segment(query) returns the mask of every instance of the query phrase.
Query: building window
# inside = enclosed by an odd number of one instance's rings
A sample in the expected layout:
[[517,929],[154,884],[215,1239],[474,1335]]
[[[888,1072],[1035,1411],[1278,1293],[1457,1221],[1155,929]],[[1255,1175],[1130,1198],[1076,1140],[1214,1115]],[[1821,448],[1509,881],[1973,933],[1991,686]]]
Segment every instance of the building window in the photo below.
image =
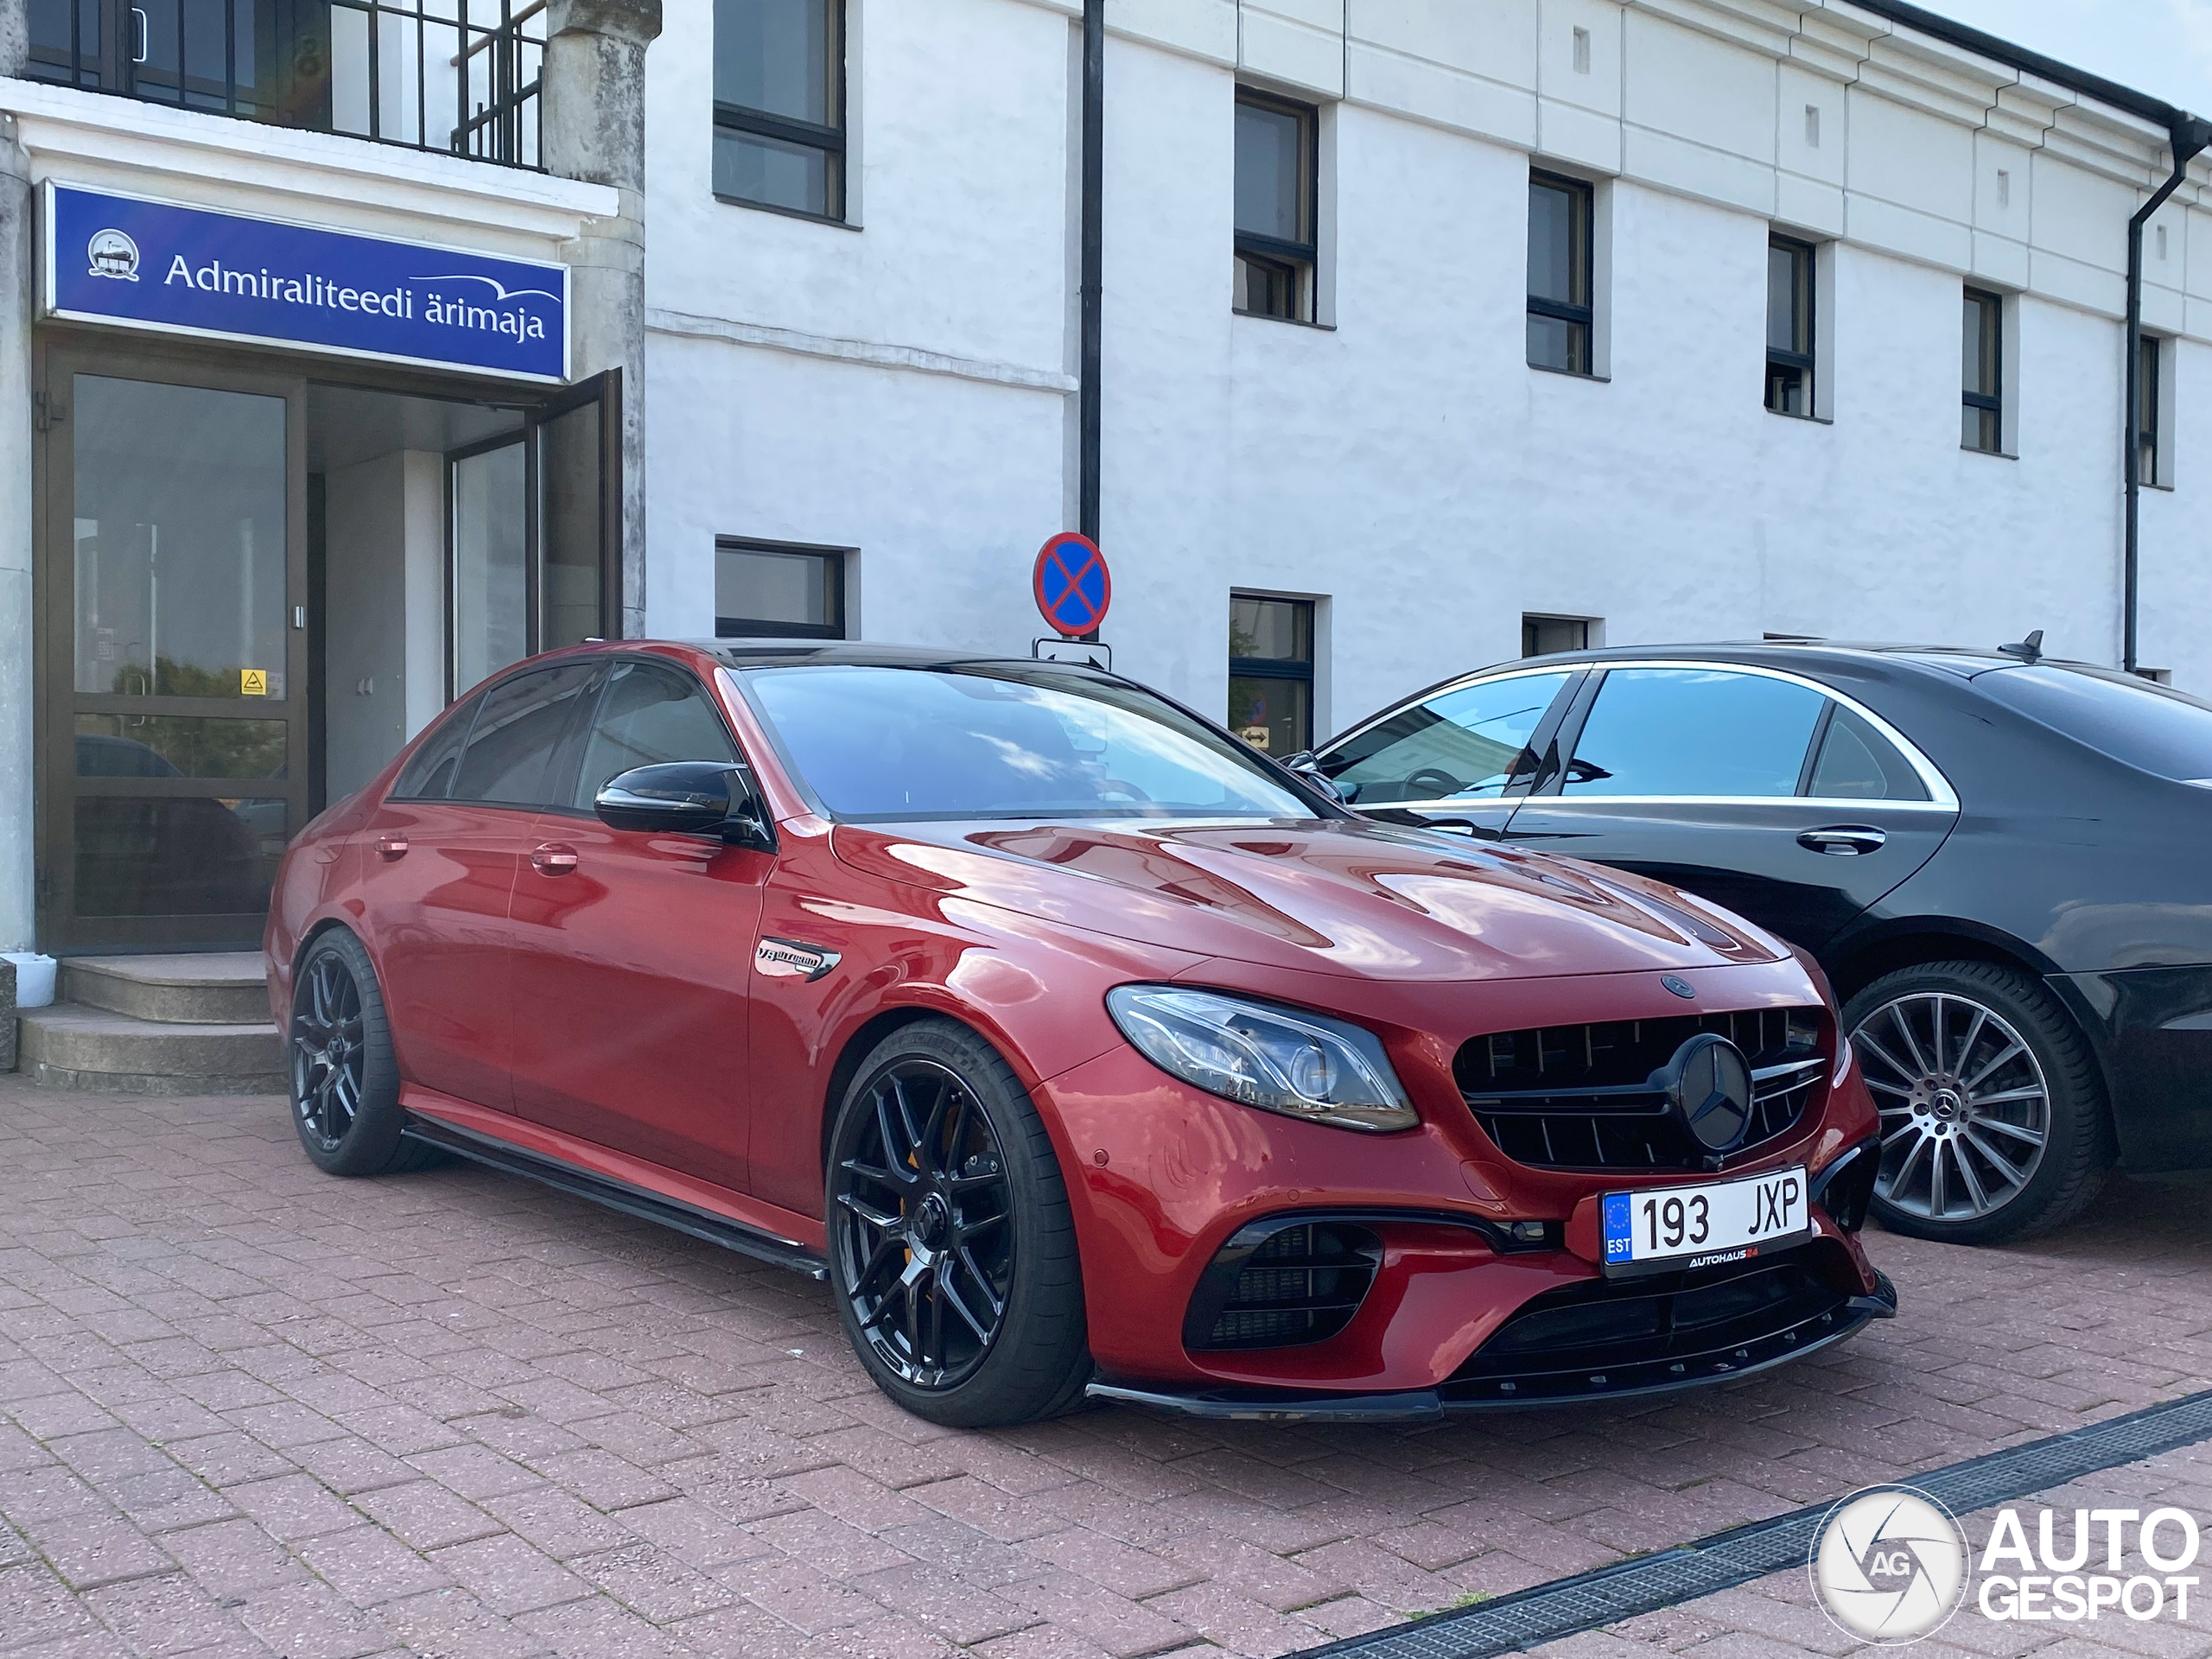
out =
[[1535,657],[1559,652],[1586,650],[1590,647],[1592,622],[1589,619],[1532,614],[1524,614],[1522,620],[1522,657]]
[[751,205],[841,221],[846,215],[843,0],[715,0],[714,81],[715,105],[714,191],[718,196]]
[[1996,293],[1968,287],[1964,291],[1962,391],[1962,447],[1989,454],[2003,454],[2002,404],[2003,297]]
[[1592,251],[1593,191],[1588,183],[1539,172],[1530,175],[1529,226],[1527,359],[1531,366],[1582,375],[1593,373]]
[[1236,94],[1234,188],[1235,308],[1239,313],[1310,322],[1315,320],[1316,202],[1318,193],[1318,119],[1315,109],[1239,89]]
[[1311,747],[1313,742],[1314,645],[1314,604],[1313,601],[1236,594],[1230,599],[1229,725],[1236,734],[1255,747],[1281,760]]
[[1765,407],[1778,414],[1810,418],[1815,413],[1815,248],[1808,244],[1778,236],[1770,238],[1768,268],[1768,317]]
[[2137,481],[2143,486],[2160,486],[2162,388],[2161,384],[2161,340],[2145,334],[2139,339],[2136,395],[2137,423]]
[[846,550],[814,548],[721,537],[716,543],[715,597],[716,636],[843,639],[846,632]]

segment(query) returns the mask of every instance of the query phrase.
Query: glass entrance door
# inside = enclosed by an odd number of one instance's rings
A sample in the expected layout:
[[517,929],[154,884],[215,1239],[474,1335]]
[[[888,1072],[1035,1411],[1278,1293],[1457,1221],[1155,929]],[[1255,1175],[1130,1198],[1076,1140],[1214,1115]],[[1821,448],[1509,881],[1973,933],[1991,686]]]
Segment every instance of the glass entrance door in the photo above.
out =
[[449,696],[457,697],[491,674],[531,654],[620,633],[621,524],[620,371],[612,371],[563,391],[529,411],[524,429],[451,452],[448,455],[451,643]]
[[277,859],[304,817],[307,758],[302,509],[295,494],[302,389],[282,380],[183,384],[54,353],[45,376],[44,724],[40,899],[41,938],[67,948],[257,944]]

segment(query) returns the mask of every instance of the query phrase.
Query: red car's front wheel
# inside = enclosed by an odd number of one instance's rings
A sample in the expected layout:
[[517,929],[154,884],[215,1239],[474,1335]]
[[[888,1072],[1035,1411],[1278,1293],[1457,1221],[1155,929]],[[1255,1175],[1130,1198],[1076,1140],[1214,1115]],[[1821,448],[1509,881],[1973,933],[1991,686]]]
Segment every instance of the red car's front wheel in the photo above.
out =
[[934,1421],[961,1427],[1003,1426],[1047,1416],[1075,1402],[1090,1373],[1076,1241],[1063,1179],[1042,1123],[1010,1066],[974,1033],[949,1020],[930,1020],[901,1027],[867,1057],[842,1102],[830,1146],[828,1223],[831,1277],[838,1313],[854,1347],[877,1384],[905,1408]]

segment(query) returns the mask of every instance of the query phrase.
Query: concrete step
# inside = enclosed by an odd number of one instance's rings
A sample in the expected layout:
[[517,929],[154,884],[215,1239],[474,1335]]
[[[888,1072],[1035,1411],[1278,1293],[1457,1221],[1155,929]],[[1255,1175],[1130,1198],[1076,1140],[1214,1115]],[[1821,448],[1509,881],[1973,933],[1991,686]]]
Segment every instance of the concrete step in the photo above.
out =
[[68,957],[60,964],[57,999],[155,1021],[211,1026],[258,1024],[270,1018],[263,957],[257,952]]
[[282,1093],[285,1086],[281,1039],[271,1022],[164,1022],[73,1002],[57,1002],[51,1007],[24,1012],[20,1022],[19,1068],[41,1087],[168,1096]]

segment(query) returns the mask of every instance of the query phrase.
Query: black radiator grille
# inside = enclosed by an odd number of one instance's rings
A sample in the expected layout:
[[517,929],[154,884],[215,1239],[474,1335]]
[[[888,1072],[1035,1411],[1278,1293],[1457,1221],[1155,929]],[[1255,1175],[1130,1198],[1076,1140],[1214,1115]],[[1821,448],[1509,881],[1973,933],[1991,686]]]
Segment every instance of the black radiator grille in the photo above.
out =
[[1705,1031],[1726,1037],[1744,1052],[1754,1071],[1752,1120],[1740,1150],[1747,1150],[1794,1129],[1822,1094],[1827,1062],[1821,1051],[1827,1021],[1821,1007],[1802,1007],[1543,1027],[1478,1036],[1461,1046],[1454,1062],[1455,1079],[1483,1130],[1508,1158],[1536,1167],[1643,1170],[1699,1168],[1708,1154],[1673,1117],[1652,1078],[1689,1037]]
[[[1319,1342],[1337,1334],[1349,1323],[1371,1285],[1381,1255],[1380,1242],[1365,1228],[1342,1223],[1306,1223],[1281,1227],[1245,1256],[1225,1297],[1195,1347],[1205,1349],[1274,1348]],[[1227,1264],[1217,1260],[1211,1272],[1220,1272]]]

